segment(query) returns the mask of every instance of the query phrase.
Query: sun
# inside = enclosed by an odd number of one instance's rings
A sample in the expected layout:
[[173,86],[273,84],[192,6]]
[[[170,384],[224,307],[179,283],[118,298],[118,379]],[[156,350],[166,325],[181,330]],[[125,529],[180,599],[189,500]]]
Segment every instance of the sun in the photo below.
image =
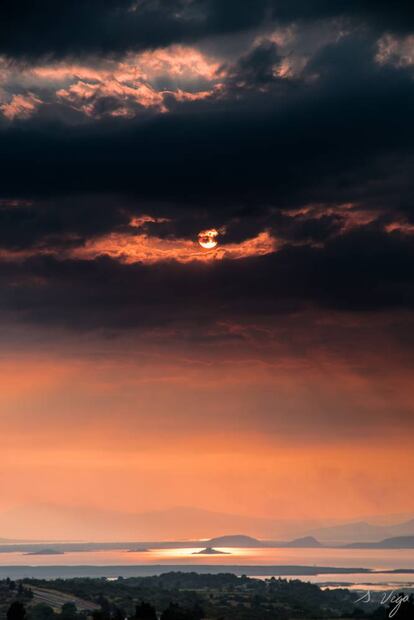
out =
[[204,230],[199,233],[198,238],[199,245],[203,248],[208,250],[213,249],[219,244],[217,239],[219,232],[215,229],[210,229],[208,230]]

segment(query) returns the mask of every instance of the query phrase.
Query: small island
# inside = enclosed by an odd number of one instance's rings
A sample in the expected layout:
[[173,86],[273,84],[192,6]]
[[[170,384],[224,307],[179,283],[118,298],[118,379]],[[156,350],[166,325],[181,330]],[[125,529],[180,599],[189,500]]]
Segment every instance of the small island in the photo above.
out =
[[196,551],[191,554],[196,555],[210,555],[227,554],[231,554],[228,552],[217,550],[211,547],[206,547],[206,548],[199,551]]
[[145,553],[150,551],[150,549],[143,547],[140,547],[136,548],[132,548],[127,550],[128,553]]
[[23,555],[29,555],[27,556],[38,555],[63,555],[65,551],[49,548],[45,548],[43,549],[35,550],[24,553]]

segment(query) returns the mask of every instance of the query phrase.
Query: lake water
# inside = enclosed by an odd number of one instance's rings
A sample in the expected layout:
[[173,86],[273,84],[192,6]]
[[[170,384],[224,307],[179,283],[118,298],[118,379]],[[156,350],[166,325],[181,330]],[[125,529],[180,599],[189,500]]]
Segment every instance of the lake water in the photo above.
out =
[[[227,566],[244,566],[243,572],[249,576],[249,566],[317,566],[347,568],[366,568],[384,572],[366,574],[362,573],[303,575],[294,576],[305,581],[322,584],[352,584],[356,587],[368,587],[378,589],[406,584],[414,584],[414,574],[394,574],[387,572],[396,569],[414,569],[414,549],[403,550],[318,549],[280,548],[234,548],[218,549],[229,554],[205,555],[196,555],[201,548],[156,549],[145,551],[111,550],[96,551],[66,552],[62,555],[28,555],[21,552],[0,552],[0,570],[1,576],[8,570],[4,567],[75,567],[129,567],[140,566],[146,568],[145,574],[149,574],[154,564],[154,573],[163,572],[163,568],[191,565],[195,567],[203,567],[203,572],[211,565],[223,567],[224,572]],[[269,570],[264,570],[264,576],[269,577]],[[256,568],[253,576],[259,576]],[[30,575],[30,570],[25,572]],[[116,576],[119,572],[114,571]]]
[[[205,555],[196,555],[203,547],[193,548],[159,549],[144,551],[113,550],[69,552],[59,555],[30,555],[20,552],[0,552],[0,565],[93,565],[97,566],[151,564],[181,564],[260,565],[279,565],[326,566],[346,568],[354,567],[380,570],[395,569],[414,569],[414,549],[380,550],[342,549],[330,548],[312,549],[290,548],[223,548],[218,550],[229,554]],[[45,548],[54,546],[45,544]]]

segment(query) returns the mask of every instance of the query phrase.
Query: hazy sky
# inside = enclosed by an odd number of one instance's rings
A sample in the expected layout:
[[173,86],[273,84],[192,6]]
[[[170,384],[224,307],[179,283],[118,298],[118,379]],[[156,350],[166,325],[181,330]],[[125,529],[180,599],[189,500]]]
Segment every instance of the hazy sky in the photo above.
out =
[[[368,2],[241,0],[90,0],[86,3],[13,0],[1,4],[0,77],[0,428],[1,432],[0,511],[49,504],[60,507],[108,508],[133,513],[183,506],[254,516],[284,518],[354,518],[366,515],[412,512],[414,321],[414,183],[414,9],[401,2]],[[217,229],[218,247],[206,251],[197,242],[199,231]]]

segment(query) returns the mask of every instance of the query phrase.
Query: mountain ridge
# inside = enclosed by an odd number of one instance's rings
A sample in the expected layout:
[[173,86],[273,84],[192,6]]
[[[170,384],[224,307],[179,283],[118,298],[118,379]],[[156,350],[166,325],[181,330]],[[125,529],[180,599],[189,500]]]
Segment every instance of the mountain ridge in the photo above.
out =
[[414,536],[402,536],[400,537],[395,537],[387,538],[381,541],[371,543],[367,542],[363,543],[354,543],[346,545],[344,548],[355,549],[414,549]]
[[414,519],[410,519],[401,523],[389,525],[375,525],[364,521],[352,522],[339,525],[316,529],[311,531],[310,535],[314,536],[324,544],[327,545],[338,544],[343,545],[357,543],[368,543],[379,542],[387,538],[402,536],[414,536]]
[[[313,539],[308,543],[314,547],[316,541],[325,545],[339,545],[376,542],[395,536],[414,535],[414,519],[388,525],[377,525],[365,521],[301,520],[276,519],[216,512],[194,507],[179,506],[167,509],[133,513],[82,506],[67,507],[50,504],[36,504],[16,507],[0,513],[0,530],[4,544],[10,542],[82,542],[152,541],[192,540],[199,540],[227,536],[235,536],[235,531],[256,540],[276,541],[282,546],[288,543],[293,544],[296,539]],[[377,518],[386,521],[386,516]]]

